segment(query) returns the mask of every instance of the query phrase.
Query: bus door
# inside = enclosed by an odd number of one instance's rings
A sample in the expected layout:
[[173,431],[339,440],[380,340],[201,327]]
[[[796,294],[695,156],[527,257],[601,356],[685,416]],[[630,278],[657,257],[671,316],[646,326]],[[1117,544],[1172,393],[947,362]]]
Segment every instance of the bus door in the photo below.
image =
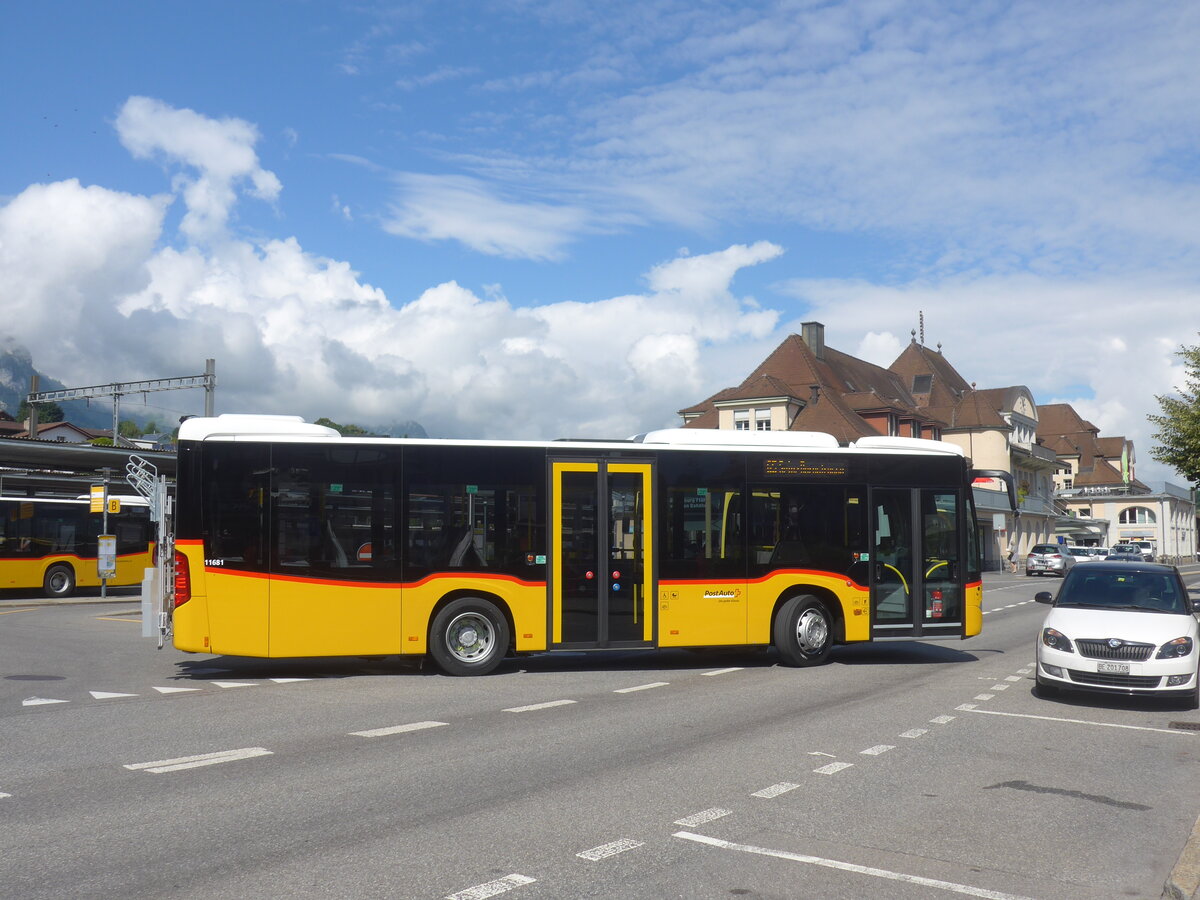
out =
[[653,640],[653,584],[651,463],[596,461],[551,462],[551,508],[552,540],[550,622],[553,646],[582,648],[649,646]]
[[963,637],[964,612],[960,540],[959,492],[952,489],[885,488],[872,490],[873,552],[871,570],[871,639],[927,637]]

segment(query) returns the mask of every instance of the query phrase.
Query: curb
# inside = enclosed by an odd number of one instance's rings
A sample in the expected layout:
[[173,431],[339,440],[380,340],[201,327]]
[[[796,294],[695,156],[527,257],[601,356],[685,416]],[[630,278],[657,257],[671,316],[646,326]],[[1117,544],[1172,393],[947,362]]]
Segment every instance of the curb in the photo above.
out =
[[1197,900],[1200,896],[1200,819],[1199,817],[1177,861],[1164,885],[1161,897],[1165,900]]

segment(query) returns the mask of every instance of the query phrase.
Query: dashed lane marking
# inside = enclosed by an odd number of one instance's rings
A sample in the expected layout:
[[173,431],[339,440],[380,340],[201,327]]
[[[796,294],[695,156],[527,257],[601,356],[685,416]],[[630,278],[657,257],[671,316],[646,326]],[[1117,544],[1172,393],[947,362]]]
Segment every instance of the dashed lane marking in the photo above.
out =
[[994,698],[994,694],[983,693],[983,694],[976,695],[973,699],[980,701],[986,701]]
[[89,691],[89,692],[93,698],[99,700],[133,697],[139,696],[137,694],[129,693],[94,691]]
[[246,686],[257,686],[257,682],[225,681],[213,681],[212,684],[218,687],[225,688],[234,688]]
[[[835,762],[813,770],[815,774],[831,775],[853,766],[853,763],[839,762]],[[683,823],[675,823],[678,824],[685,824]]]
[[991,686],[990,690],[999,692],[1007,690],[1011,685],[1008,683],[997,683]]
[[900,734],[900,737],[912,739],[918,738],[928,733],[927,729],[914,728]]
[[729,667],[702,673],[705,676],[717,676],[739,671],[743,671],[743,667]]
[[535,883],[536,879],[518,874],[511,874],[502,878],[466,889],[447,896],[445,900],[484,900],[507,892],[517,887]]
[[676,832],[672,836],[722,849],[771,857],[922,886],[993,900],[1030,900],[1023,897],[971,886],[839,861],[830,859],[735,843],[688,832]]
[[135,764],[126,764],[124,768],[131,770],[158,774],[218,764],[262,756],[273,755],[272,751],[259,747],[251,747],[238,749]]
[[63,699],[44,698],[32,697],[22,701],[22,706],[33,706],[55,704],[66,703],[71,702]]
[[670,685],[666,682],[656,682],[614,690],[613,693],[623,694],[636,692],[653,689]]
[[767,799],[771,799],[791,791],[797,789],[800,785],[788,782],[782,782],[752,793],[751,796]]
[[876,746],[860,751],[860,755],[878,756],[895,748],[895,745],[876,745]]
[[504,709],[505,712],[521,713],[574,704],[578,701],[568,699],[564,699]]
[[577,853],[576,856],[590,861],[598,861],[643,846],[644,842],[628,839],[622,839]]
[[726,816],[732,814],[731,810],[720,808],[710,808],[675,821],[673,824],[691,827],[707,823]]
[[1197,734],[1179,730],[1092,721],[1067,718],[1015,713],[976,709],[973,705],[965,704],[958,706],[958,710],[975,713],[1028,719],[1105,727],[1182,735],[1195,738]]
[[153,689],[163,694],[187,692],[197,692],[201,690],[200,688],[177,687],[175,686],[164,687],[154,686]]
[[446,725],[449,723],[434,721],[419,722],[348,733],[352,736],[369,737],[378,737],[429,729]]
[[930,720],[930,723],[941,725],[947,724],[955,719],[956,717],[948,715],[942,715]]

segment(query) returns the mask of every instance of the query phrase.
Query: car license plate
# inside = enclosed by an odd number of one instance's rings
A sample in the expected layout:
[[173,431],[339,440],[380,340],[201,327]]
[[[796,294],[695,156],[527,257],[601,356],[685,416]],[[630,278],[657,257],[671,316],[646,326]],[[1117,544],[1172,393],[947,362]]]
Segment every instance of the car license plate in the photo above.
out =
[[1098,672],[1117,674],[1129,674],[1130,670],[1130,665],[1126,663],[1098,662],[1097,667]]

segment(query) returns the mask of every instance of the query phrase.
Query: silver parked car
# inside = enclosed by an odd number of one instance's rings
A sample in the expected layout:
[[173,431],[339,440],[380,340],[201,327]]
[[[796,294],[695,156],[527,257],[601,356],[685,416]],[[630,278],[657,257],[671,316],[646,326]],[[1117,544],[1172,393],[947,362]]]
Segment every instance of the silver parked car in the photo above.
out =
[[1057,544],[1036,544],[1030,551],[1026,559],[1025,567],[1027,576],[1048,574],[1061,577],[1076,564],[1076,558],[1070,554],[1065,546]]

